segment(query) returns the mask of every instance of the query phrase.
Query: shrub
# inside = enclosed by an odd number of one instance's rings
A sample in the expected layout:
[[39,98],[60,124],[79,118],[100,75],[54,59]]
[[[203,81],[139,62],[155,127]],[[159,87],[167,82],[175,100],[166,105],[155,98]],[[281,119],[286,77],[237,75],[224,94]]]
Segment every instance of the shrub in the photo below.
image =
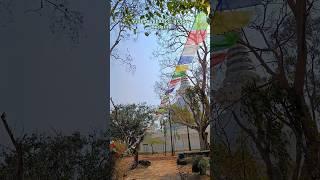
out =
[[208,168],[209,164],[208,160],[207,160],[203,158],[201,158],[198,163],[198,167],[200,171],[200,175],[206,175],[206,172]]

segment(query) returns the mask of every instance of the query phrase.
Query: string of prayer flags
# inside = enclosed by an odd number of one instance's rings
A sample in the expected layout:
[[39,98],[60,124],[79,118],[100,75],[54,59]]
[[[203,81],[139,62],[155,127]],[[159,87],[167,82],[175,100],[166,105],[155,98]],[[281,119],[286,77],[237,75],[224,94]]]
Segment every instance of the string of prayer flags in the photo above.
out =
[[182,52],[182,56],[194,56],[197,51],[198,47],[198,45],[185,45],[183,50]]
[[186,45],[198,45],[204,41],[206,37],[207,31],[205,30],[193,30],[190,32],[189,33],[187,40]]
[[172,91],[173,93],[174,87],[173,87],[169,89],[164,93],[167,95],[171,93]]
[[177,78],[186,77],[187,76],[186,72],[174,72],[173,77],[173,78]]
[[175,71],[176,72],[184,72],[188,70],[189,68],[189,66],[187,65],[177,65]]
[[223,62],[225,59],[227,55],[227,53],[225,52],[221,52],[219,53],[215,53],[211,56],[210,60],[213,65],[214,66]]
[[214,34],[221,34],[238,29],[239,29],[247,25],[250,21],[252,13],[251,11],[230,11],[224,12],[216,11],[215,15],[212,21],[213,24],[215,28],[213,30]]
[[206,30],[208,25],[207,19],[207,15],[205,13],[201,12],[196,16],[195,21],[193,25],[192,30]]
[[178,62],[178,66],[179,65],[189,64],[193,62],[192,61],[194,57],[192,56],[181,56]]
[[[218,0],[220,1],[218,5],[217,10],[230,10],[242,8],[254,6],[262,4],[262,0]],[[211,0],[211,3],[217,4],[217,0]]]
[[211,46],[213,49],[213,51],[217,51],[229,48],[235,45],[240,38],[239,34],[235,32],[228,32],[222,35],[213,35],[214,40],[211,45]]
[[196,17],[191,31],[188,36],[186,45],[197,45],[204,41],[205,40],[207,31],[206,30],[208,26],[207,17],[206,13],[200,12]]
[[[205,40],[207,32],[208,24],[207,16],[205,13],[201,12],[201,13],[197,14],[192,29],[189,33],[183,50],[171,80],[168,85],[169,87],[165,94],[168,95],[173,92],[175,88],[180,82],[184,82],[188,81],[186,72],[189,68],[188,64],[192,63],[193,59],[196,54],[199,47],[199,44],[203,42]],[[162,106],[168,102],[164,99],[162,99],[161,103],[161,107]]]
[[171,87],[175,86],[180,82],[181,78],[176,78],[178,79],[172,79],[169,83],[169,87]]

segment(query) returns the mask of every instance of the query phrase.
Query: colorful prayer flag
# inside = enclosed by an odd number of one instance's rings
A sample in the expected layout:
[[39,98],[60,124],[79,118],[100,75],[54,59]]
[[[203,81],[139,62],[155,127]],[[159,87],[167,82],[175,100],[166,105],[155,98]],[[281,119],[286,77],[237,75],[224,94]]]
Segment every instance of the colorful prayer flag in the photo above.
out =
[[175,71],[176,72],[184,72],[189,69],[189,66],[187,65],[177,65]]
[[172,88],[168,89],[165,93],[166,95],[171,93],[172,91],[173,93],[174,88]]
[[192,61],[194,57],[192,56],[184,56],[182,55],[179,60],[178,63],[178,65],[188,64],[192,63]]
[[200,13],[196,16],[194,24],[192,28],[192,30],[206,30],[208,25],[207,19],[207,15],[204,13],[202,12]]
[[228,32],[222,35],[213,35],[213,41],[211,45],[212,48],[213,46],[213,51],[217,51],[232,47],[232,46],[236,44],[240,37],[238,33],[234,32]]
[[226,32],[232,31],[238,29],[239,29],[245,26],[249,23],[252,13],[251,11],[234,11],[222,12],[216,11],[216,13],[213,19],[213,25],[214,29],[213,30],[214,34],[222,34]]
[[198,47],[198,45],[185,45],[185,46],[182,52],[182,56],[194,56],[197,51]]
[[175,78],[177,79],[172,79],[169,83],[169,87],[172,87],[176,85],[180,82],[181,78]]
[[225,52],[220,52],[222,53],[217,53],[212,55],[210,59],[214,66],[224,61],[226,57],[227,53]]
[[[254,6],[262,4],[262,0],[218,0],[220,1],[218,6],[217,9],[218,10],[229,10],[242,8]],[[211,3],[218,4],[217,0],[211,0]]]
[[178,78],[185,77],[187,75],[186,72],[174,72],[173,77],[174,78]]
[[189,33],[186,44],[189,45],[198,45],[204,41],[206,37],[206,30],[193,30]]

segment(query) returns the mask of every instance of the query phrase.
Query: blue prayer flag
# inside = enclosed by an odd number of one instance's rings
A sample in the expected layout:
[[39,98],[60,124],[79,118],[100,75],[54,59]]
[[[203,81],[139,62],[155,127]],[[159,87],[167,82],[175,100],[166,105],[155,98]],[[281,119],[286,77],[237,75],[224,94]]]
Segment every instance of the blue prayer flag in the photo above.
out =
[[182,55],[179,60],[178,63],[178,65],[184,64],[188,64],[192,63],[193,57],[194,56],[184,56]]
[[168,89],[165,93],[166,95],[170,94],[172,91],[173,93],[174,87],[170,89]]

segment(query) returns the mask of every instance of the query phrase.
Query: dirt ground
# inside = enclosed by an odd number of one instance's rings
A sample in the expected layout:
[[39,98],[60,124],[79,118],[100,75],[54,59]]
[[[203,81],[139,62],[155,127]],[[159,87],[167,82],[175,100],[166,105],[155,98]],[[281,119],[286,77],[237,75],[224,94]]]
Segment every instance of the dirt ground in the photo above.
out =
[[[154,155],[140,155],[138,160],[148,160],[151,162],[151,166],[145,167],[140,166],[133,170],[128,170],[133,160],[131,157],[122,159],[118,164],[116,169],[120,172],[118,179],[129,180],[180,180],[184,179],[183,177],[189,177],[185,179],[191,180],[195,179],[196,180],[206,180],[210,178],[207,176],[200,176],[197,174],[192,174],[191,165],[181,166],[177,165],[176,162],[177,157],[169,154],[166,156],[162,154],[158,154]],[[127,174],[124,176],[123,178],[123,174]]]

